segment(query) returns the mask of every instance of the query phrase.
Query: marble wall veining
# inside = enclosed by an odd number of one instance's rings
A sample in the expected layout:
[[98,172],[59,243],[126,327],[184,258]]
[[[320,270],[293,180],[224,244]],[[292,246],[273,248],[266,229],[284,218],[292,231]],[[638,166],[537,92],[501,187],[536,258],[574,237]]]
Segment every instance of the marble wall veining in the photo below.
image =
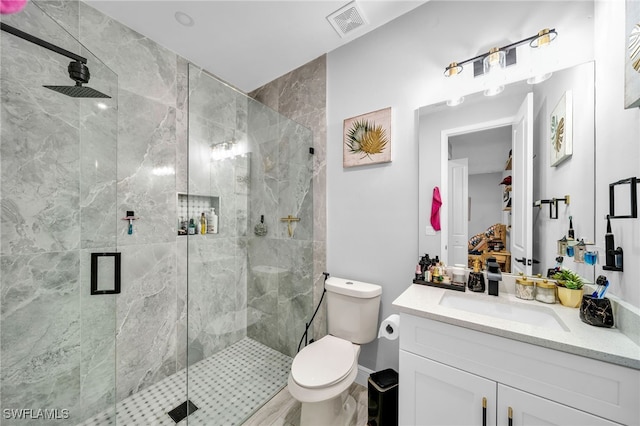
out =
[[[314,153],[312,159],[312,184],[313,230],[313,302],[314,310],[321,297],[324,286],[324,277],[323,272],[331,272],[326,270],[326,121],[326,54],[304,65],[251,92],[250,96],[292,120],[312,131]],[[320,309],[314,321],[313,328],[313,336],[317,339],[326,334],[326,313],[325,309]]]
[[[3,21],[88,57],[92,76],[89,86],[113,96],[102,110],[91,100],[75,100],[40,87],[44,84],[69,85],[65,58],[2,33],[0,169],[1,221],[0,258],[2,285],[0,292],[0,408],[68,408],[72,419],[78,422],[248,335],[288,355],[294,355],[302,330],[312,311],[312,297],[319,298],[325,253],[324,148],[324,56],[273,84],[279,88],[275,109],[302,124],[294,123],[206,73],[197,82],[188,80],[194,68],[188,61],[79,1],[34,0],[19,14],[2,17]],[[220,197],[220,234],[198,238],[177,237],[177,192],[214,195]],[[121,251],[122,255],[122,292],[118,295],[89,295],[90,252]],[[244,157],[222,160],[210,168],[210,143],[231,137],[243,141],[250,153]],[[270,233],[258,238],[252,231],[264,213]],[[135,210],[134,234],[127,234],[127,221],[121,220],[127,210]],[[293,225],[293,238],[280,218],[290,214],[303,219]],[[188,115],[193,107],[201,108],[202,114]]]

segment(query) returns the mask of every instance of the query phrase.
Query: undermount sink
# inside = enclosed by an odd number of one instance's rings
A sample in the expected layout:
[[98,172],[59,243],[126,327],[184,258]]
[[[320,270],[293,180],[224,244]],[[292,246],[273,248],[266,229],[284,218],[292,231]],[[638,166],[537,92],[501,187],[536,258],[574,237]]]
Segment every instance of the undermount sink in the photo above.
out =
[[445,293],[440,301],[440,306],[448,307],[468,312],[490,316],[496,318],[519,322],[531,325],[561,331],[559,330],[570,331],[553,310],[548,307],[535,305],[522,302],[509,302],[503,301],[497,297],[487,300],[487,296],[475,295],[462,295],[454,293]]

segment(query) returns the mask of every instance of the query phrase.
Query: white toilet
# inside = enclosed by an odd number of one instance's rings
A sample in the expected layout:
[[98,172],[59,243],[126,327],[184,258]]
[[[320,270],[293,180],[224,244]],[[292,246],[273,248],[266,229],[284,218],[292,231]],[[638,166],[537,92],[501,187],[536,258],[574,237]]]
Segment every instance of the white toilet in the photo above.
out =
[[377,332],[381,287],[377,285],[333,277],[329,277],[325,282],[327,311],[328,335],[303,348],[294,358],[288,380],[288,389],[292,396],[302,403],[301,418],[301,426],[320,425],[350,425],[356,422],[356,402],[348,393],[348,389],[355,380],[358,370],[358,359],[361,344],[365,344],[374,340]]

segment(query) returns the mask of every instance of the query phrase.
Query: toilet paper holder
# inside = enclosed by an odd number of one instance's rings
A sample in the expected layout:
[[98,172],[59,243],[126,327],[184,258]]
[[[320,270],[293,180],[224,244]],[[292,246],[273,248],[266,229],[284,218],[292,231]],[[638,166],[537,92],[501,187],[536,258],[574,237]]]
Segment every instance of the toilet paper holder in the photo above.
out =
[[383,337],[389,340],[394,340],[398,338],[399,334],[400,318],[398,314],[392,314],[383,320],[379,328],[378,339]]

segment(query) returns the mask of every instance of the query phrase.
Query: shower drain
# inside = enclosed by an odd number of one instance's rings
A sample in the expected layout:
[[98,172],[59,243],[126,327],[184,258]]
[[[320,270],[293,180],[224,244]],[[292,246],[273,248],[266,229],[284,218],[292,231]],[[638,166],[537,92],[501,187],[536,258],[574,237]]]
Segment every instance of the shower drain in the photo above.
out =
[[187,400],[175,408],[168,412],[168,415],[173,419],[176,424],[197,410],[199,408],[189,400]]

